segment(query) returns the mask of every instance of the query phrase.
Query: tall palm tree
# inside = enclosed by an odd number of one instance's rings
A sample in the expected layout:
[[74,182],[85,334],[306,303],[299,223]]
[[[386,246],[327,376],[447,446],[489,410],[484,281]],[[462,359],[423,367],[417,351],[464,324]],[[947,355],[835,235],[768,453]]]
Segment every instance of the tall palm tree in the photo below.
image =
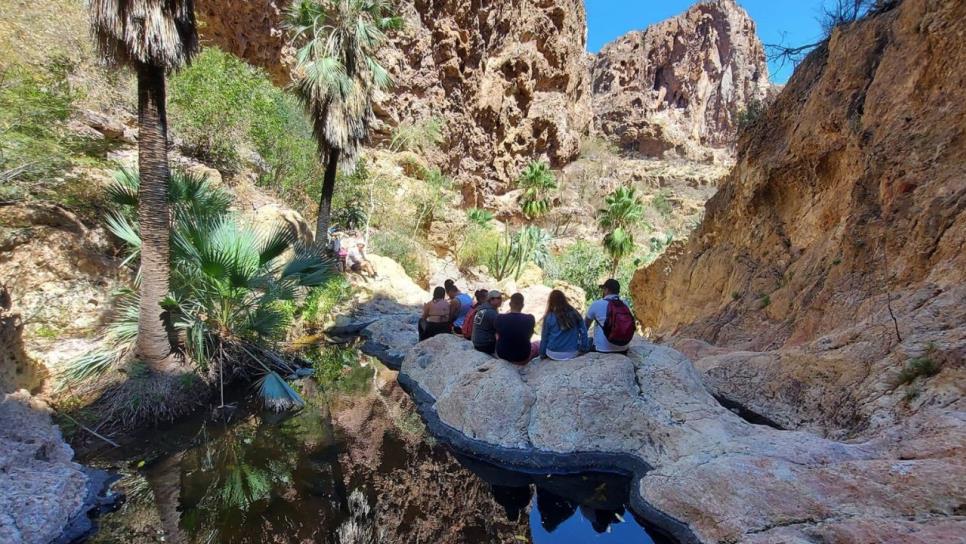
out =
[[391,2],[387,0],[295,0],[288,11],[286,21],[293,43],[297,45],[295,80],[296,88],[311,118],[321,160],[326,165],[318,212],[316,242],[324,245],[330,221],[332,201],[339,165],[351,166],[357,158],[360,146],[367,136],[372,115],[373,91],[391,86],[391,78],[375,57],[378,48],[387,41],[385,31],[401,27],[401,19],[391,14]]
[[624,187],[619,187],[605,198],[606,207],[598,211],[598,224],[606,233],[604,240],[604,246],[612,260],[612,275],[616,276],[621,259],[634,251],[635,245],[631,227],[643,220],[644,206],[634,188]]
[[139,144],[138,162],[141,179],[138,217],[143,244],[141,250],[141,277],[138,328],[134,355],[154,370],[168,370],[172,367],[171,347],[162,314],[161,302],[169,291],[169,242],[170,216],[168,206],[169,169],[167,159],[167,131],[165,85],[165,73],[185,65],[197,51],[198,43],[193,0],[90,0],[90,18],[93,34],[102,57],[111,65],[131,67],[136,73],[138,82]]

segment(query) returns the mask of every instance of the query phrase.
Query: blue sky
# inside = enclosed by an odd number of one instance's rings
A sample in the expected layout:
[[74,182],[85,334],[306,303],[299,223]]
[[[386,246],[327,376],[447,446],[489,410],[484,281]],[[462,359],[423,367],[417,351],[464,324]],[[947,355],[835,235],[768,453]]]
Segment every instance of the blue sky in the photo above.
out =
[[[687,10],[697,0],[585,0],[589,27],[588,48],[591,52],[597,52],[603,45],[632,30],[638,30]],[[782,38],[782,32],[786,33],[786,44],[801,44],[813,42],[822,34],[816,19],[824,0],[738,0],[739,4],[747,11],[756,22],[759,36],[764,43],[778,43]],[[772,62],[770,66],[770,77],[773,82],[785,83],[794,68],[789,65],[782,67]]]

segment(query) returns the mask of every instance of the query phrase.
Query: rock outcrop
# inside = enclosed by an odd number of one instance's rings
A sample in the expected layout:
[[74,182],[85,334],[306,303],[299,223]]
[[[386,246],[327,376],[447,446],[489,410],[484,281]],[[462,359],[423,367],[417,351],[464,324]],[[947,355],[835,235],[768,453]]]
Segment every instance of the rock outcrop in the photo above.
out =
[[715,156],[715,149],[724,150],[733,146],[736,138],[738,116],[752,101],[765,99],[769,88],[767,67],[763,45],[757,37],[755,23],[734,0],[711,0],[697,3],[683,14],[637,32],[632,32],[605,46],[594,59],[592,70],[592,96],[595,130],[629,151],[655,157],[674,156],[706,160]]
[[49,409],[24,391],[4,395],[0,401],[0,541],[11,544],[45,544],[56,541],[73,542],[91,529],[87,515],[101,490],[96,484],[104,485],[103,479],[72,461],[73,451],[64,441],[58,428],[51,423]]
[[966,3],[925,0],[906,0],[897,7],[838,30],[801,64],[776,101],[741,140],[737,165],[707,208],[705,220],[687,242],[672,247],[659,261],[637,274],[631,286],[639,319],[656,335],[688,348],[714,391],[789,427],[810,429],[828,436],[874,437],[902,423],[912,436],[932,436],[935,428],[963,425],[966,343],[966,172],[964,165],[966,112]]
[[[559,167],[578,156],[580,136],[587,131],[591,118],[586,50],[585,11],[581,0],[502,1],[492,2],[408,0],[398,3],[398,10],[405,20],[405,28],[393,35],[391,43],[379,56],[394,78],[394,88],[377,100],[376,111],[379,121],[376,137],[387,137],[390,129],[402,122],[420,122],[436,117],[445,122],[445,142],[435,159],[463,183],[466,197],[504,192],[528,162],[542,157]],[[205,40],[268,70],[279,84],[288,84],[291,55],[280,23],[287,2],[260,0],[239,6],[222,0],[205,0],[196,2]]]
[[966,487],[966,480],[949,476],[963,473],[963,428],[949,434],[924,457],[910,453],[918,446],[904,442],[900,434],[852,444],[827,440],[805,432],[779,430],[747,422],[720,405],[705,388],[688,358],[673,349],[649,344],[635,345],[629,355],[590,354],[568,363],[540,361],[521,368],[474,351],[470,343],[445,335],[418,344],[404,360],[399,380],[414,397],[431,431],[457,448],[490,461],[517,468],[557,471],[599,469],[624,471],[637,477],[631,502],[636,512],[685,542],[790,542],[953,541],[966,527],[966,521],[958,513]]

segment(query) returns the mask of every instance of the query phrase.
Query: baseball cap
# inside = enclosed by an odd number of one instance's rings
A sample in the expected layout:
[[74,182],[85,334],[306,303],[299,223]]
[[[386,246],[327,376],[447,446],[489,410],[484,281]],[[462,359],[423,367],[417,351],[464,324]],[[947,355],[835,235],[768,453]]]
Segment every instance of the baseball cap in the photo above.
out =
[[610,278],[612,279],[607,279],[604,283],[600,285],[600,288],[608,290],[618,295],[620,291],[620,283],[616,279]]
[[489,291],[487,299],[502,298],[502,293],[498,290],[493,290]]

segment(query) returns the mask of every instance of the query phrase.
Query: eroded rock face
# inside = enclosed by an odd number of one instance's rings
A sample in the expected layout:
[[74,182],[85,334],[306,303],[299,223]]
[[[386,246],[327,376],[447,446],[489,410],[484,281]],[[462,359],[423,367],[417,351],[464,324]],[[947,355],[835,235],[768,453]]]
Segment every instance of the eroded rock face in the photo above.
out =
[[73,451],[63,440],[59,430],[50,421],[49,410],[44,404],[31,398],[25,391],[4,395],[0,402],[0,541],[12,544],[45,544],[58,538],[72,519],[84,515],[82,511],[88,496],[87,484],[88,480],[80,465],[72,462]]
[[963,421],[966,343],[966,172],[964,168],[966,112],[966,42],[966,3],[907,0],[894,9],[834,32],[829,42],[804,61],[767,113],[742,140],[736,167],[707,207],[706,219],[687,241],[672,247],[658,262],[637,274],[631,286],[637,315],[654,333],[683,346],[686,338],[697,338],[713,346],[690,345],[710,388],[789,427],[812,429],[828,436],[873,437],[902,422],[913,435],[930,436],[934,421]]
[[592,87],[595,130],[627,150],[654,157],[679,156],[695,159],[714,158],[714,149],[725,149],[733,145],[736,137],[737,117],[751,101],[765,99],[769,87],[767,65],[763,46],[757,37],[755,23],[733,0],[715,0],[696,4],[685,13],[638,32],[632,32],[605,46],[594,59],[592,70]]
[[[394,34],[391,43],[379,56],[396,81],[392,91],[377,97],[376,112],[378,117],[375,138],[385,138],[396,124],[438,117],[445,122],[446,141],[435,160],[461,180],[471,201],[479,195],[504,192],[528,162],[542,157],[559,167],[578,156],[580,135],[587,131],[591,120],[586,49],[586,24],[583,3],[579,0],[476,1],[404,0],[398,4],[398,11],[406,20],[406,29]],[[287,67],[291,65],[291,52],[285,50],[285,38],[281,28],[281,14],[289,2],[260,0],[240,6],[222,0],[197,1],[198,16],[205,22],[200,31],[211,42],[257,65],[267,68],[279,84],[288,84]]]
[[[963,447],[966,436],[962,426],[946,425],[946,448],[920,451],[899,432],[861,443],[840,443],[798,431],[783,431],[748,423],[720,405],[705,389],[700,376],[687,357],[670,348],[648,344],[633,345],[629,355],[590,354],[569,362],[539,361],[521,368],[474,351],[470,343],[444,335],[419,343],[404,360],[399,380],[414,396],[432,431],[475,455],[524,468],[559,470],[563,467],[590,467],[628,470],[636,475],[639,495],[631,498],[634,509],[687,542],[805,542],[817,535],[867,535],[872,540],[912,541],[920,535],[952,539],[966,524],[955,512],[966,489],[965,479],[948,477],[964,474]],[[911,524],[910,532],[897,535],[888,531]]]

